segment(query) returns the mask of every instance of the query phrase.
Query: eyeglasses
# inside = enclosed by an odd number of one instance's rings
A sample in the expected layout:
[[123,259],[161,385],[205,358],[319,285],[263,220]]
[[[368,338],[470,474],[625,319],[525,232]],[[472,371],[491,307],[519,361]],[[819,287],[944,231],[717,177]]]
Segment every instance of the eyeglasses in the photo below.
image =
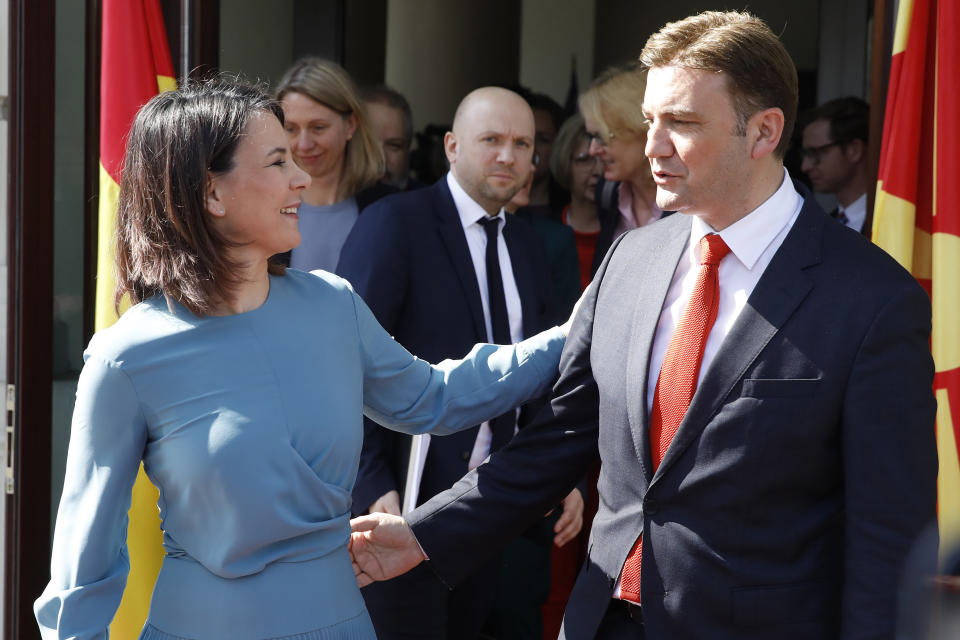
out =
[[808,160],[814,164],[819,164],[822,156],[827,150],[835,146],[843,145],[843,143],[837,141],[814,147],[805,147],[800,149],[800,153],[803,159]]
[[572,162],[577,165],[591,165],[599,161],[599,158],[592,156],[588,153],[578,153],[572,157]]
[[586,131],[587,140],[591,142],[596,142],[599,146],[604,147],[608,146],[613,139],[615,138],[616,132],[612,131],[609,132],[605,138],[602,133]]

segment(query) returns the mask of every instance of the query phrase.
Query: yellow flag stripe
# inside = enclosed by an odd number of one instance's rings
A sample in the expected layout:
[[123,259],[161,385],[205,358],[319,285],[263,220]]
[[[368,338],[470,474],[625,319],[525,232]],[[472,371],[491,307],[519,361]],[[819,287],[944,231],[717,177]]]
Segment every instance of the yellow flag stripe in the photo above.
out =
[[872,236],[872,241],[882,247],[906,269],[911,270],[914,263],[914,236],[916,208],[914,204],[904,199],[888,193],[883,190],[883,181],[878,181]]
[[177,86],[176,81],[173,77],[162,75],[157,75],[158,87],[158,93],[163,93],[161,92],[176,90]]
[[914,2],[913,0],[900,0],[897,18],[892,54],[894,56],[906,50],[910,25]]
[[960,367],[960,332],[957,327],[960,323],[960,236],[946,233],[934,233],[932,240],[933,259],[932,264],[933,296],[932,295],[933,316],[932,351],[938,372],[951,370]]
[[114,308],[113,299],[115,287],[114,260],[114,239],[119,187],[100,162],[99,169],[98,245],[97,258],[97,277],[95,303],[95,327],[98,331],[111,325],[117,318]]
[[128,513],[127,545],[129,557],[137,560],[131,563],[126,583],[140,588],[125,588],[118,610],[110,626],[110,637],[120,640],[134,640],[138,637],[148,613],[153,589],[163,561],[162,534],[158,508],[159,492],[147,477],[141,464],[132,492],[130,509]]

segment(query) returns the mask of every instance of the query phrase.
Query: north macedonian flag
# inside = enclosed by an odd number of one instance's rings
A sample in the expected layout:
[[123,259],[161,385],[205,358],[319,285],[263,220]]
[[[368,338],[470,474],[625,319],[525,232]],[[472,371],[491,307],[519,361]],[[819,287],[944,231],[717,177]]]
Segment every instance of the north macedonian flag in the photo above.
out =
[[[114,233],[121,171],[128,131],[138,108],[159,92],[177,88],[159,0],[102,0],[102,21],[99,196],[96,307],[95,325],[98,330],[107,327],[117,319],[113,304],[114,283]],[[141,467],[133,492],[127,536],[131,568],[119,610],[111,625],[110,637],[122,640],[134,640],[140,633],[148,611],[150,597],[163,557],[157,502],[158,493],[146,477]]]
[[939,459],[939,496],[938,503],[942,548],[945,554],[960,546],[960,466],[957,459],[960,440],[960,117],[960,36],[960,4],[954,0],[900,0],[885,117],[872,239],[912,272],[931,295],[933,311],[932,350],[936,366],[935,391],[938,405],[937,436]]

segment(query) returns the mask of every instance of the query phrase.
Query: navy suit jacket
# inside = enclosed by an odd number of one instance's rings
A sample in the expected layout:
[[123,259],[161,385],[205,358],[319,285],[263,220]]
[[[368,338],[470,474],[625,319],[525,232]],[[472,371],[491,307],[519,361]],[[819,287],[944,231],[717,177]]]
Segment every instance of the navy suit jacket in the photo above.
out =
[[650,350],[666,293],[690,233],[690,218],[679,214],[623,235],[612,247],[576,317],[561,362],[561,376],[542,414],[489,461],[407,517],[437,574],[450,585],[526,525],[565,492],[600,455],[599,509],[593,524],[587,558],[566,609],[563,634],[568,640],[593,638],[607,608],[623,564],[638,535],[643,532],[641,600],[648,639],[894,638],[897,588],[904,558],[919,532],[935,518],[937,459],[934,429],[933,364],[929,350],[930,306],[928,297],[908,273],[859,234],[833,222],[808,196],[799,217],[763,274],[699,386],[677,434],[655,474],[651,469],[646,394]]
[[[461,222],[445,177],[428,188],[392,195],[371,205],[357,221],[342,250],[337,272],[352,284],[387,331],[413,354],[430,362],[463,357],[475,344],[488,341],[478,283]],[[541,240],[527,223],[508,214],[503,231],[521,301],[524,338],[552,326],[552,290]],[[393,489],[403,492],[411,438],[366,421],[358,476],[353,495],[353,511],[359,515],[384,494]],[[431,439],[419,493],[421,502],[450,486],[465,473],[479,428],[475,427],[441,438]]]

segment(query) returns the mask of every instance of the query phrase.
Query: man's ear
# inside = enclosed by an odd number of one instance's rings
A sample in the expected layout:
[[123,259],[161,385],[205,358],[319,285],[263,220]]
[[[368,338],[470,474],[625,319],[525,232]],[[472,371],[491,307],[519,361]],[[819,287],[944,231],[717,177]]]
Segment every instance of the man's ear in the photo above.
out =
[[226,212],[226,208],[220,194],[217,189],[217,178],[213,175],[208,175],[207,186],[207,191],[205,200],[207,212],[216,217],[223,217]]
[[444,148],[446,157],[450,165],[454,165],[458,152],[458,140],[456,136],[452,131],[447,131],[444,137]]
[[781,109],[774,107],[756,112],[749,120],[747,126],[747,135],[750,146],[752,159],[758,159],[774,152],[780,142],[784,127],[784,115]]
[[860,162],[866,158],[867,145],[862,139],[855,139],[842,146],[843,153],[847,159],[852,165]]

